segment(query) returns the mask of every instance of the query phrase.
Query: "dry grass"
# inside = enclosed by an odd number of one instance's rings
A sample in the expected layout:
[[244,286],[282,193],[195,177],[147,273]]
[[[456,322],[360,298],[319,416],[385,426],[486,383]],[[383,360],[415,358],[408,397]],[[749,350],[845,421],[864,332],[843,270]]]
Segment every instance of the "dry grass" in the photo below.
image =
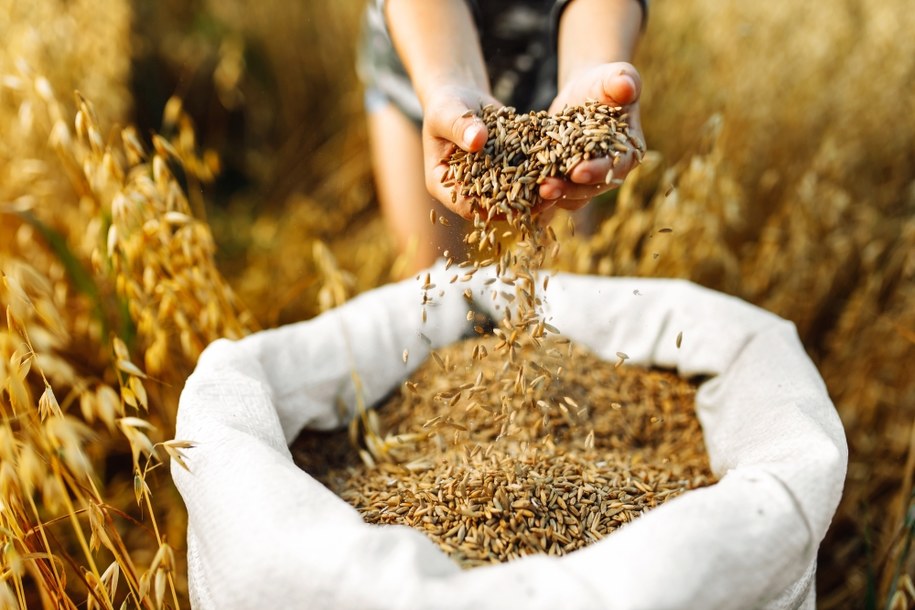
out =
[[[177,393],[200,347],[212,337],[303,318],[390,278],[394,262],[373,202],[353,52],[360,3],[210,2],[108,3],[1,0],[0,49],[0,258],[5,276],[1,303],[11,312],[2,334],[0,472],[3,512],[0,604],[54,607],[125,599],[150,607],[163,599],[186,606],[183,590],[183,516],[180,500],[156,465],[171,434]],[[912,483],[915,466],[915,381],[908,370],[915,356],[915,110],[915,15],[904,1],[826,3],[656,0],[637,62],[645,81],[642,115],[650,152],[620,193],[595,207],[601,222],[592,238],[564,236],[559,268],[605,274],[687,277],[761,305],[797,323],[801,338],[822,372],[849,434],[850,462],[845,497],[820,553],[818,584],[820,608],[913,606]],[[218,148],[225,170],[203,201],[198,188],[212,168],[174,105],[163,132],[173,144],[154,146],[149,136],[174,92],[181,93],[205,143]],[[145,156],[134,156],[122,136],[132,106]],[[212,263],[219,243],[219,267],[253,313],[247,316]],[[94,113],[72,98],[77,89],[96,106]],[[131,12],[145,28],[130,32]]]
[[[193,217],[182,183],[191,188],[212,178],[212,156],[199,155],[187,117],[174,102],[163,124],[171,139],[154,136],[149,143],[134,130],[112,128],[125,114],[129,6],[115,4],[102,20],[88,3],[30,3],[29,15],[19,2],[4,34],[9,44],[0,56],[0,113],[5,130],[0,224],[3,283],[0,292],[6,322],[0,331],[1,397],[0,537],[2,541],[0,607],[61,608],[178,607],[186,597],[183,550],[184,514],[171,508],[179,501],[168,477],[159,476],[167,459],[179,459],[189,444],[171,439],[178,392],[202,347],[215,337],[248,333],[252,324],[215,268],[210,228]],[[99,98],[110,122],[104,122],[83,95],[72,95],[77,86]],[[57,46],[58,38],[82,42]]]

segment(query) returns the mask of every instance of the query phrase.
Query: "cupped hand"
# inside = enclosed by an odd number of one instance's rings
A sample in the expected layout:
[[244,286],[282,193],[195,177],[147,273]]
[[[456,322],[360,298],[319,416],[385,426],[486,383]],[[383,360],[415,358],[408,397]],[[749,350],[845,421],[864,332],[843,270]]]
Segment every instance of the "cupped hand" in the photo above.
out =
[[[641,146],[644,152],[644,138],[640,122],[638,101],[641,91],[641,79],[637,70],[629,63],[618,62],[598,65],[582,71],[565,85],[550,106],[550,113],[557,113],[567,106],[577,106],[593,100],[612,106],[622,106],[629,116],[629,133]],[[595,196],[621,185],[628,173],[638,165],[641,154],[631,151],[621,154],[614,163],[613,157],[603,157],[580,162],[570,172],[569,179],[548,178],[540,185],[539,194],[547,204],[554,203],[558,207],[574,211],[587,204]]]
[[490,95],[472,88],[450,86],[438,89],[425,101],[422,133],[426,188],[437,200],[457,214],[467,219],[472,217],[473,211],[470,201],[458,194],[453,201],[453,188],[445,186],[442,181],[448,167],[447,161],[457,147],[469,152],[477,152],[482,149],[488,138],[487,128],[479,115],[481,108],[489,104],[502,105]]

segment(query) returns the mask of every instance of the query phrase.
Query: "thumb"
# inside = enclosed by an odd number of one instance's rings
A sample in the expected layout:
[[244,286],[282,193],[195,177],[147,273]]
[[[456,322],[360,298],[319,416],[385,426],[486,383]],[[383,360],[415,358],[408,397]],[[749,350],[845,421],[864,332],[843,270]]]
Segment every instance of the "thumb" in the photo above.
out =
[[469,152],[478,152],[484,145],[488,136],[486,126],[480,117],[460,99],[452,98],[426,110],[426,120],[430,134],[436,137],[448,140]]
[[488,137],[486,126],[479,117],[474,117],[468,119],[462,120],[462,123],[469,119],[469,124],[465,125],[460,125],[455,129],[460,131],[461,135],[461,139],[456,141],[460,143],[461,147],[469,152],[476,152],[482,149],[485,144]]
[[601,78],[600,82],[602,96],[614,105],[625,106],[638,102],[641,91],[641,79],[637,70],[628,63],[606,65],[606,72]]

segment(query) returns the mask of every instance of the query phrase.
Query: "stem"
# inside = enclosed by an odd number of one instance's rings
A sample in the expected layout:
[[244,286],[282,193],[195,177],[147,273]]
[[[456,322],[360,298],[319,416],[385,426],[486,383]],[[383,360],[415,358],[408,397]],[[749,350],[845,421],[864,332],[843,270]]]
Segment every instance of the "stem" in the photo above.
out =
[[[28,498],[31,509],[36,520],[36,524],[35,526],[38,530],[44,547],[51,556],[52,552],[51,546],[48,540],[46,532],[36,505],[31,494],[28,494]],[[52,560],[50,562],[56,585],[60,591],[66,590],[63,584],[55,562]]]
[[[51,462],[56,479],[63,489],[63,497],[67,507],[71,524],[88,563],[92,573],[98,581],[102,580],[90,549],[83,532],[74,507],[72,503],[64,481],[64,477],[61,471],[59,460],[54,457]],[[113,603],[108,594],[107,587],[101,587],[102,591],[102,595],[108,607],[113,607]]]
[[908,509],[904,525],[906,532],[905,541],[901,550],[897,558],[893,576],[887,594],[886,610],[891,610],[892,602],[894,597],[893,593],[898,589],[899,581],[903,568],[912,549],[913,539],[915,539],[915,490],[911,495]]
[[17,595],[19,606],[20,604],[20,610],[27,610],[26,599],[25,601],[24,590],[22,584],[21,578],[17,576],[13,578],[14,586]]
[[[127,587],[130,592],[134,593],[136,598],[140,600],[139,591],[139,580],[136,574],[136,568],[132,560],[128,551],[124,545],[122,538],[115,531],[115,536],[111,537],[109,532],[112,543],[118,549],[110,549],[115,559],[122,568],[121,573],[124,577]],[[89,481],[96,499],[101,497],[93,479]],[[137,524],[141,523],[121,511],[114,510],[126,518],[132,520]],[[108,510],[108,505],[99,501],[99,506],[103,506]]]

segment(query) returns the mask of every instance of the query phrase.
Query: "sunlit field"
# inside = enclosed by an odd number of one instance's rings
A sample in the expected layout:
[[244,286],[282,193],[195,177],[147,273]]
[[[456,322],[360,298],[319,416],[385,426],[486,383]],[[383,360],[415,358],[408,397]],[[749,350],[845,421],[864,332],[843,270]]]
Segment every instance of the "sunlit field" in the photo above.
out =
[[[384,230],[374,195],[355,52],[362,2],[83,0],[0,0],[0,299],[4,312],[0,341],[0,608],[189,607],[185,559],[186,510],[169,476],[169,461],[181,460],[189,442],[173,439],[179,392],[207,343],[305,319],[396,278],[401,265]],[[594,203],[598,223],[592,235],[568,234],[560,217],[560,270],[614,276],[680,277],[744,299],[792,321],[824,379],[847,431],[850,455],[844,496],[819,554],[817,607],[909,608],[915,606],[915,364],[915,15],[908,1],[807,3],[790,1],[654,0],[635,63],[643,77],[642,115],[649,153],[619,191]]]

